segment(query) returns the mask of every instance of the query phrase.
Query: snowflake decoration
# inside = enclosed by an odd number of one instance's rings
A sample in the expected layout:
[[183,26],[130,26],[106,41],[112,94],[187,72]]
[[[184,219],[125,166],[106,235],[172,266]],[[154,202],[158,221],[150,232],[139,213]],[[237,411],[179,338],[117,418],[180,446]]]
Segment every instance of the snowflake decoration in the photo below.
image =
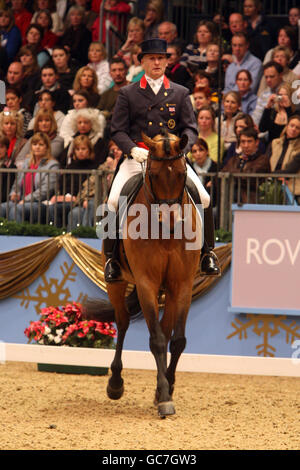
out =
[[[42,283],[37,288],[33,294],[31,294],[29,288],[25,288],[21,293],[14,296],[14,298],[21,299],[21,306],[25,306],[26,310],[31,302],[35,302],[35,310],[38,315],[40,312],[41,308],[49,306],[62,306],[73,301],[69,289],[66,285],[68,281],[75,282],[77,273],[74,269],[75,265],[74,261],[69,267],[67,262],[64,262],[60,269],[62,276],[61,280],[54,278],[47,279],[45,275],[41,275]],[[85,301],[86,297],[81,292],[75,302],[81,303]]]
[[249,338],[247,332],[250,328],[258,337],[262,337],[262,343],[256,346],[257,354],[266,357],[274,357],[276,352],[276,348],[270,345],[270,339],[284,331],[286,335],[286,344],[292,344],[296,338],[300,339],[300,326],[296,324],[295,320],[291,321],[289,324],[285,323],[287,316],[275,316],[265,315],[247,314],[245,322],[237,318],[231,324],[235,331],[228,336],[227,339],[238,336],[240,340]]

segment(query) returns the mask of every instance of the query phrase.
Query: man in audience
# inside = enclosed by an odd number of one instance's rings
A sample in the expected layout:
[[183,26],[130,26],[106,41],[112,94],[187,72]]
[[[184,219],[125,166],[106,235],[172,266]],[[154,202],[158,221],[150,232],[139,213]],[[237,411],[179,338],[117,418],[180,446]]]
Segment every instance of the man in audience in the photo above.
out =
[[172,44],[179,46],[181,49],[181,51],[183,51],[186,44],[185,42],[181,40],[178,36],[178,32],[176,24],[173,23],[169,21],[164,21],[158,25],[158,37],[167,41],[167,45]]
[[259,125],[262,115],[271,94],[277,94],[278,89],[282,82],[283,68],[280,64],[274,61],[271,61],[264,65],[263,70],[263,74],[265,78],[266,82],[267,88],[262,92],[257,101],[256,107],[252,115],[253,120],[257,126]]
[[251,73],[252,79],[252,84],[251,88],[254,93],[257,91],[262,74],[262,61],[249,52],[249,41],[245,33],[241,32],[233,35],[231,43],[232,47],[232,53],[234,57],[234,61],[230,64],[226,70],[225,77],[225,84],[224,93],[233,90],[237,90],[236,81],[236,75],[239,70],[243,69],[247,69]]
[[101,96],[98,107],[103,113],[107,121],[110,121],[112,114],[119,92],[121,88],[129,83],[126,79],[127,71],[127,67],[125,63],[122,58],[113,58],[110,62],[110,73],[112,80],[113,86],[103,93]]
[[7,85],[12,86],[18,88],[22,91],[22,85],[23,75],[24,73],[22,63],[17,61],[11,63],[8,68],[6,76],[6,81]]

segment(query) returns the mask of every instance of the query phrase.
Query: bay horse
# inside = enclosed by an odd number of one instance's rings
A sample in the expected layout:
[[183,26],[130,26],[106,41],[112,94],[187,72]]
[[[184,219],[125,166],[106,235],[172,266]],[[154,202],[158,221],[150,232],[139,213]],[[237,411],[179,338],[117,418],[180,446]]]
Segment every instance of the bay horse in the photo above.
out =
[[[135,285],[139,303],[149,331],[149,345],[157,366],[157,384],[155,399],[159,416],[163,418],[176,412],[172,399],[177,363],[186,345],[185,326],[192,298],[193,283],[199,265],[202,240],[197,232],[198,244],[196,249],[187,249],[187,239],[184,234],[180,237],[175,236],[175,225],[185,222],[182,216],[184,207],[189,207],[193,233],[197,230],[197,208],[192,204],[186,189],[187,165],[183,150],[188,142],[185,134],[181,139],[174,135],[166,132],[152,138],[142,134],[143,140],[149,151],[143,183],[133,203],[147,208],[147,224],[150,220],[151,206],[158,205],[161,209],[159,215],[160,235],[153,238],[148,227],[147,237],[132,237],[129,230],[131,222],[135,220],[135,216],[131,215],[129,209],[120,246],[120,261],[122,273],[122,281],[107,284],[107,291],[110,302],[101,299],[88,301],[85,306],[85,316],[100,321],[115,321],[118,333],[115,353],[111,368],[112,373],[107,386],[107,394],[112,399],[118,399],[122,396],[124,389],[121,373],[123,368],[121,357],[125,335],[130,323],[130,310],[126,304],[126,292],[129,282]],[[170,236],[166,239],[162,236],[164,219],[168,208],[174,205],[178,210],[171,213],[170,222]],[[159,313],[159,294],[162,288],[165,294],[164,310],[160,320]],[[167,366],[167,349],[169,343],[170,361]],[[104,263],[106,259],[102,253]]]

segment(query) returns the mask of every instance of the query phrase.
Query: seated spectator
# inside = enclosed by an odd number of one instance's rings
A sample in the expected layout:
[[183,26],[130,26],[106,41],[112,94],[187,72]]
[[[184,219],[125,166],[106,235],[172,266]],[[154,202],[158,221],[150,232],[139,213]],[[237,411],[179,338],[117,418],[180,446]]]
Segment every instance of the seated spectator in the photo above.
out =
[[[78,194],[74,203],[74,208],[69,212],[68,219],[68,232],[82,225],[85,226],[94,226],[94,200],[96,188],[95,180],[98,176],[92,175],[87,179],[85,180],[82,186],[82,190]],[[100,164],[98,169],[104,171],[109,172],[106,177],[107,189],[109,189],[113,178],[113,172],[115,171],[122,154],[122,152],[113,141],[110,141],[108,146],[109,148],[109,153],[104,163]]]
[[226,70],[225,75],[225,83],[224,92],[235,90],[237,89],[236,82],[236,75],[239,70],[243,69],[247,69],[251,73],[252,79],[252,83],[251,90],[255,93],[257,91],[261,77],[263,69],[262,68],[262,62],[249,51],[249,41],[247,37],[244,33],[235,33],[232,38],[231,44],[232,46],[232,52],[234,56],[234,61],[230,64]]
[[247,114],[252,114],[255,109],[257,101],[257,95],[253,93],[251,89],[252,79],[251,73],[246,69],[241,69],[236,75],[236,83],[239,94],[241,98],[241,107],[243,112]]
[[271,61],[264,65],[263,69],[263,73],[265,78],[267,87],[265,91],[258,97],[255,109],[252,114],[253,120],[258,127],[264,110],[268,102],[269,98],[272,94],[277,94],[279,86],[282,84],[282,77],[283,69],[281,65],[275,61]]
[[124,61],[120,58],[113,58],[110,62],[110,74],[113,81],[114,85],[101,95],[100,101],[98,107],[98,108],[103,114],[106,119],[108,124],[111,118],[114,108],[119,92],[120,88],[129,84],[126,78],[127,72],[127,67]]
[[43,34],[43,30],[40,25],[32,23],[28,28],[26,32],[25,37],[24,44],[31,46],[33,50],[36,55],[39,67],[43,67],[50,59],[51,57],[47,49],[42,46]]
[[23,115],[15,111],[11,111],[7,112],[3,110],[0,114],[0,127],[2,135],[8,138],[9,142],[9,147],[7,153],[9,159],[19,168],[23,163],[18,164],[19,159],[18,158],[23,146],[25,145],[27,141],[23,136]]
[[107,151],[107,143],[105,139],[103,139],[104,131],[103,121],[99,120],[99,110],[92,108],[85,108],[74,111],[70,117],[70,125],[72,134],[69,137],[69,143],[60,156],[60,163],[63,168],[70,163],[73,150],[73,139],[79,135],[84,135],[88,136],[93,146],[93,148],[97,165],[104,162]]
[[24,162],[22,166],[22,171],[19,172],[9,194],[9,200],[0,204],[0,216],[9,218],[7,220],[14,220],[19,223],[23,221],[29,221],[33,223],[38,222],[39,216],[39,208],[41,208],[42,201],[54,193],[56,177],[56,173],[38,172],[26,172],[26,170],[34,170],[38,169],[49,170],[59,170],[59,163],[52,157],[51,152],[50,141],[47,135],[39,132],[32,137],[29,155]]
[[230,33],[230,35],[229,42],[226,49],[226,54],[232,54],[231,43],[232,36],[236,33],[246,33],[247,26],[247,22],[246,20],[241,13],[237,12],[232,12],[229,17],[228,22]]
[[173,44],[177,45],[181,48],[182,52],[185,49],[186,45],[184,41],[180,38],[179,39],[178,34],[177,26],[176,24],[169,21],[164,21],[158,25],[158,38],[167,41],[167,44]]
[[217,172],[217,164],[210,158],[209,153],[209,149],[206,141],[202,138],[198,138],[196,142],[193,145],[190,154],[187,156],[190,158],[193,167],[199,178],[205,187],[210,178],[205,173],[212,172]]
[[298,7],[294,7],[290,8],[288,16],[289,21],[289,25],[298,30],[298,22],[300,18],[300,8]]
[[[34,126],[33,131],[34,131],[33,135],[39,132],[47,135],[49,139],[50,143],[51,150],[51,154],[54,158],[58,160],[63,151],[63,138],[58,134],[56,121],[52,111],[40,109],[37,114],[35,118]],[[20,151],[16,160],[17,164],[21,162],[22,163],[24,162],[30,150],[31,143],[32,137],[27,140],[27,141]]]
[[30,113],[22,106],[22,102],[23,100],[22,95],[19,89],[17,88],[11,87],[7,87],[6,90],[6,106],[5,106],[3,111],[8,112],[15,111],[23,115],[23,129],[22,131],[24,136],[25,136],[28,126],[29,123],[32,117],[31,113]]
[[98,82],[98,92],[100,95],[106,91],[111,86],[112,80],[109,71],[109,63],[107,59],[107,52],[105,46],[100,42],[92,42],[89,47],[88,55],[89,61],[87,65],[95,71],[97,76]]
[[54,34],[58,35],[57,34],[61,35],[64,29],[64,25],[62,19],[56,10],[56,3],[60,3],[59,2],[55,2],[55,0],[35,0],[34,5],[34,11],[33,16],[31,22],[34,23],[36,22],[36,17],[40,10],[47,10],[51,13],[52,24],[51,30]]
[[23,68],[23,74],[22,79],[23,87],[26,91],[26,93],[32,93],[39,88],[40,84],[40,68],[37,61],[37,56],[35,52],[35,48],[29,45],[26,45],[21,47],[19,51],[17,56],[22,64]]
[[41,68],[41,79],[42,85],[40,89],[36,90],[32,98],[30,108],[35,116],[38,106],[38,97],[42,91],[47,90],[51,91],[54,95],[54,97],[56,104],[56,108],[66,114],[69,109],[70,105],[70,96],[67,90],[63,89],[60,85],[58,81],[58,75],[55,66],[50,63],[48,63]]
[[[236,135],[234,131],[234,125],[236,117],[237,116],[241,106],[241,98],[238,92],[232,91],[226,93],[223,97],[223,111],[221,115],[221,135],[223,139],[226,151],[230,146],[232,142],[236,142]],[[218,126],[218,118],[216,118],[215,127],[217,130]]]
[[142,19],[137,17],[132,17],[129,21],[127,27],[127,37],[125,42],[118,51],[116,56],[122,58],[125,62],[128,68],[130,64],[130,53],[132,46],[136,45],[140,45],[144,39],[145,27]]
[[218,13],[217,13],[213,16],[212,20],[214,24],[215,23],[219,29],[221,24],[221,31],[222,37],[224,40],[226,42],[231,40],[231,32],[224,16],[222,16]]
[[272,142],[274,139],[279,138],[281,134],[288,122],[289,117],[294,114],[295,107],[292,101],[292,89],[287,83],[283,83],[279,86],[277,94],[271,94],[269,98],[268,102],[263,112],[262,117],[259,124],[259,130],[262,132],[268,132],[268,142]]
[[131,50],[130,54],[131,60],[130,58],[130,63],[126,77],[126,80],[131,83],[139,81],[141,79],[145,72],[138,59],[138,56],[141,52],[141,47],[138,45],[134,45]]
[[183,53],[181,59],[181,64],[185,66],[189,70],[191,74],[195,72],[199,68],[203,70],[207,68],[207,58],[206,53],[208,44],[218,39],[218,34],[216,26],[213,22],[205,20],[201,20],[197,27],[196,33],[192,44],[188,44]]
[[[270,171],[270,167],[268,155],[259,153],[259,140],[257,132],[254,128],[246,128],[240,132],[239,140],[241,149],[242,150],[241,154],[232,156],[222,169],[222,172],[237,173],[267,173]],[[248,184],[246,179],[239,180],[237,185],[241,193],[241,199],[236,202],[251,203],[257,203],[257,183],[256,179],[250,180],[250,184]]]
[[[40,110],[49,111],[53,113],[55,119],[57,124],[57,128],[60,129],[61,126],[66,115],[59,110],[56,110],[55,96],[52,92],[48,90],[44,90],[39,94],[38,99],[38,109]],[[27,130],[26,138],[31,137],[34,131],[35,115],[30,121],[28,125]]]
[[57,74],[57,80],[59,84],[62,89],[67,90],[72,89],[73,84],[76,74],[80,67],[80,64],[76,60],[71,58],[69,52],[67,48],[63,46],[55,45],[52,51],[52,60],[55,66]]
[[[277,40],[277,45],[287,47],[290,51],[290,58],[288,66],[292,71],[300,59],[300,56],[298,48],[298,34],[292,26],[287,25],[279,29]],[[265,64],[272,60],[273,49],[269,49],[264,58],[263,63]]]
[[[16,169],[14,162],[11,158],[9,158],[7,154],[10,142],[8,138],[0,135],[0,169]],[[15,173],[0,173],[0,188],[1,186],[0,202],[6,201],[12,185],[15,179]]]
[[[56,194],[49,200],[49,221],[54,223],[58,227],[66,226],[67,217],[69,212],[73,207],[77,195],[80,191],[84,182],[90,175],[86,173],[78,173],[74,174],[70,173],[68,174],[62,174],[60,178],[58,188],[56,188]],[[89,170],[96,169],[98,165],[97,165],[94,151],[92,143],[86,135],[79,135],[74,139],[70,161],[65,165],[63,169],[68,170]]]
[[222,67],[221,69],[220,82],[219,84],[219,61],[220,53],[220,49],[219,44],[215,43],[209,43],[207,46],[207,50],[206,54],[207,58],[207,66],[205,70],[211,77],[211,87],[212,91],[217,92],[218,88],[223,89],[224,87],[224,81],[225,73]]
[[54,46],[58,41],[59,36],[55,34],[52,30],[52,17],[50,11],[46,9],[42,10],[39,10],[36,14],[35,16],[36,20],[35,19],[36,24],[40,25],[43,30],[43,38],[41,44],[42,48],[47,49],[51,54],[51,51]]
[[201,87],[197,87],[196,86],[193,92],[190,96],[192,103],[193,108],[197,117],[199,112],[202,107],[206,106],[210,106],[212,105],[211,100],[211,92],[209,88],[205,88]]
[[[88,4],[88,0],[74,0],[73,3],[78,6],[84,8],[84,16],[83,23],[87,28],[87,29],[91,30],[95,20],[98,16],[96,12],[90,9]],[[67,17],[65,23],[65,28],[68,28],[70,25],[70,19],[67,14]]]
[[25,92],[23,85],[23,81],[24,71],[22,63],[17,61],[13,61],[9,66],[7,70],[5,81],[6,82],[6,86],[10,86],[15,87],[22,91],[23,92]]
[[224,142],[221,136],[220,149],[220,156],[218,156],[218,135],[215,131],[215,114],[213,110],[210,106],[205,106],[201,108],[198,114],[198,120],[197,120],[199,132],[199,137],[206,141],[209,149],[209,155],[212,160],[216,163],[218,162],[218,158],[220,158],[220,162],[222,161],[224,152]]
[[[68,111],[63,120],[60,127],[59,133],[64,140],[64,147],[68,146],[72,139],[73,132],[72,127],[73,118],[76,114],[76,110],[85,108],[89,108],[96,109],[91,107],[89,100],[91,96],[84,90],[78,90],[78,92],[75,92],[73,96],[72,95],[73,108]],[[105,119],[102,113],[98,109],[98,120],[105,129]]]
[[19,29],[21,33],[22,40],[24,40],[26,35],[27,30],[30,24],[32,17],[32,13],[25,8],[26,2],[26,0],[11,0],[11,7],[13,11],[15,20],[15,24]]
[[[248,114],[241,112],[236,116],[234,127],[234,132],[236,136],[236,141],[231,144],[226,153],[223,160],[223,167],[233,155],[240,155],[242,152],[240,145],[239,138],[241,131],[247,128],[255,128],[256,132],[257,129],[251,116]],[[261,154],[265,153],[266,147],[263,139],[259,139],[259,145],[258,149]]]
[[9,9],[0,9],[0,28],[1,46],[5,48],[7,57],[8,63],[10,63],[14,60],[17,53],[22,43],[22,38],[21,33],[19,29],[15,24],[15,20],[13,11]]
[[81,6],[73,5],[68,12],[68,16],[70,20],[70,25],[59,39],[58,44],[65,47],[69,50],[71,58],[76,59],[82,67],[88,63],[88,50],[89,46],[92,41],[92,34],[90,30],[85,26],[84,21],[84,10]]
[[181,50],[179,46],[171,44],[167,46],[167,53],[170,54],[168,61],[167,67],[165,71],[165,75],[173,82],[185,86],[190,79],[190,75],[185,67],[180,63],[181,57]]
[[162,21],[164,14],[164,6],[162,0],[149,0],[146,6],[146,10],[144,19],[145,31],[144,39],[146,40],[156,38],[158,38],[158,26]]
[[[283,67],[282,80],[288,84],[292,85],[294,81],[298,79],[298,77],[288,66],[290,61],[291,55],[290,49],[284,46],[277,46],[273,49],[272,56],[272,61],[279,63]],[[265,79],[266,78],[262,77],[259,88],[257,94],[258,96],[267,88]]]
[[268,50],[272,47],[274,40],[274,30],[272,26],[271,22],[266,16],[261,13],[262,7],[260,0],[244,0],[243,8],[244,12],[244,16],[247,22],[247,26],[246,31],[248,35],[250,44],[250,49],[253,55],[257,57],[263,62],[264,57]]
[[117,30],[121,35],[123,32],[122,23],[126,25],[128,17],[131,12],[131,8],[127,1],[113,0],[106,0],[103,17],[102,32],[102,38],[100,38],[100,5],[102,2],[102,0],[93,0],[91,8],[97,15],[91,29],[92,33],[92,41],[100,41],[104,44],[106,44],[106,20],[108,20]]
[[96,71],[87,65],[82,67],[77,71],[73,85],[73,87],[70,91],[71,96],[75,92],[79,90],[86,90],[90,96],[89,101],[91,107],[97,107],[100,99],[100,96],[98,92],[98,81]]

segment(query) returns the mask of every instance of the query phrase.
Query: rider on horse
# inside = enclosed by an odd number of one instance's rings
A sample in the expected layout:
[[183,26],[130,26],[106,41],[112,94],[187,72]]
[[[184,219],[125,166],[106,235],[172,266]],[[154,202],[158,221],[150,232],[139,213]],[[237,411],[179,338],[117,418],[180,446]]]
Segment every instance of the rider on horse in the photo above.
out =
[[[139,82],[131,84],[121,89],[115,106],[111,124],[111,136],[114,141],[123,152],[123,159],[113,181],[108,200],[108,206],[109,210],[116,213],[120,194],[122,189],[131,176],[136,175],[142,171],[142,164],[147,158],[149,151],[142,141],[141,132],[152,138],[166,129],[177,136],[188,135],[188,148],[185,149],[186,153],[198,136],[197,126],[191,102],[187,88],[169,81],[164,74],[168,58],[166,41],[159,39],[151,39],[143,42],[141,46],[142,50],[138,57],[146,73]],[[202,249],[201,270],[205,275],[220,275],[220,270],[214,250],[214,226],[209,194],[205,190],[198,176],[189,164],[187,164],[187,175],[197,188],[204,211],[204,244]],[[106,237],[103,241],[103,249],[107,260],[104,272],[106,282],[114,282],[120,280],[121,275],[116,246],[118,236],[112,237],[110,231],[110,238]]]

